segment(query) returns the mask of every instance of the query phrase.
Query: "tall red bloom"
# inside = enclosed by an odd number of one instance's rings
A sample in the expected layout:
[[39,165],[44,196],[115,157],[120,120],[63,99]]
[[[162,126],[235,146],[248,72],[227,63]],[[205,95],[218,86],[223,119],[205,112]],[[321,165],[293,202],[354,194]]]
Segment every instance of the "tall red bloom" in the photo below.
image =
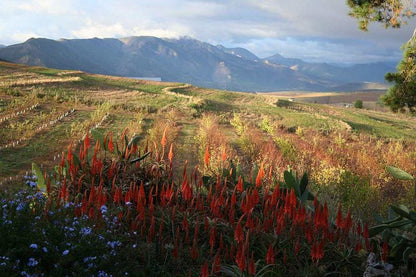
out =
[[209,165],[210,155],[209,151],[209,147],[207,144],[204,158],[204,162],[205,166],[208,166]]
[[172,163],[173,157],[173,144],[171,144],[170,146],[169,155],[168,153],[168,158],[170,162],[171,163]]
[[163,135],[161,140],[161,144],[164,149],[165,145],[166,147],[167,139],[166,135],[167,129],[168,126],[166,126],[163,132]]
[[337,228],[341,229],[342,228],[344,224],[343,223],[343,218],[341,204],[340,205],[339,203],[338,210],[336,218],[336,224]]
[[113,137],[112,133],[111,132],[110,137],[108,144],[108,148],[111,153],[114,152]]
[[242,193],[244,189],[243,188],[243,180],[241,176],[239,176],[237,186],[236,185],[237,191],[240,191],[238,192]]
[[259,187],[261,184],[262,180],[264,176],[264,171],[263,164],[262,164],[258,172],[256,179],[256,187]]
[[217,254],[215,256],[214,261],[212,265],[212,269],[213,273],[216,273],[220,271],[221,267],[221,257],[219,252],[217,252]]
[[382,259],[384,262],[387,261],[388,253],[388,245],[387,241],[384,241],[382,248]]
[[266,263],[269,264],[274,264],[274,254],[272,242],[269,246],[266,256]]
[[201,277],[209,277],[209,271],[207,262],[205,260],[205,262],[202,268],[201,273]]
[[239,243],[243,242],[244,238],[244,236],[243,229],[241,225],[241,220],[242,220],[241,218],[238,222],[234,232],[234,236],[235,240]]
[[256,265],[254,261],[254,253],[252,252],[251,258],[250,258],[248,266],[248,271],[249,275],[250,275],[254,276],[256,272]]

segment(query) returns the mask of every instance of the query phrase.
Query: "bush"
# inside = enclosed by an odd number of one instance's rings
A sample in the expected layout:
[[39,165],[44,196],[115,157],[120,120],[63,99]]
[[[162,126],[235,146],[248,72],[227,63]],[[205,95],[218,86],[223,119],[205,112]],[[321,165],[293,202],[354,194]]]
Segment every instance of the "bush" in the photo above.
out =
[[364,108],[363,107],[363,101],[361,100],[356,100],[354,104],[354,107],[360,109]]
[[[0,226],[1,240],[0,246],[1,260],[0,273],[4,275],[63,275],[85,275],[126,274],[137,275],[139,271],[144,275],[204,275],[222,273],[226,274],[251,275],[262,273],[277,276],[299,276],[306,272],[313,276],[322,276],[328,273],[356,276],[362,275],[364,262],[368,247],[367,226],[353,219],[350,213],[344,215],[340,207],[338,212],[328,210],[328,205],[318,202],[308,190],[308,178],[305,173],[300,180],[293,171],[284,171],[284,181],[277,183],[265,174],[263,166],[253,168],[251,178],[245,178],[234,163],[215,176],[204,176],[196,169],[189,175],[186,162],[182,171],[174,172],[172,167],[173,149],[169,153],[150,151],[144,146],[144,155],[138,154],[137,138],[129,140],[124,133],[119,143],[113,142],[111,135],[104,136],[95,131],[95,148],[90,147],[91,139],[87,136],[77,152],[71,145],[55,171],[44,176],[35,165],[38,191],[24,191],[10,198],[2,197],[0,211],[4,217]],[[337,213],[336,219],[329,216]],[[73,152],[81,153],[77,157]]]

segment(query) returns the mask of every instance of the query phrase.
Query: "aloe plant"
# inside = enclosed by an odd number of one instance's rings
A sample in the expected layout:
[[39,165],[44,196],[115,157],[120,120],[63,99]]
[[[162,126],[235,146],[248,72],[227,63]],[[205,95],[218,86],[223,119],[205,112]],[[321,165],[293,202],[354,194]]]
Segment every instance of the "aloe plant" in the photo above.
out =
[[309,181],[307,173],[304,173],[301,179],[299,181],[299,179],[296,172],[289,168],[289,169],[284,172],[284,183],[280,183],[281,187],[289,189],[293,189],[295,192],[296,197],[303,203],[305,203],[309,200],[314,200],[314,196],[312,192],[311,193],[307,187],[309,183]]
[[[388,242],[390,250],[389,252],[389,256],[396,265],[402,266],[406,267],[406,271],[411,275],[416,274],[416,265],[415,261],[416,257],[416,212],[403,205],[396,206],[395,204],[390,207],[390,215],[388,219],[383,219],[377,216],[376,219],[379,224],[371,228],[370,229],[370,237],[374,240],[383,240]],[[414,177],[408,173],[396,167],[388,166],[387,170],[395,179],[404,180],[415,181]]]

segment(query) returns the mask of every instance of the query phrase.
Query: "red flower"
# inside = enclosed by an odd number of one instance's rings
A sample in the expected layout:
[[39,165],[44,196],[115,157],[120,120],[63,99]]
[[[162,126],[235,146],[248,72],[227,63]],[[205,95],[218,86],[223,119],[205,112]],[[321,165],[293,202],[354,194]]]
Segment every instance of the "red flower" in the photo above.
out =
[[207,144],[204,158],[204,162],[205,166],[208,166],[209,165],[210,155],[209,151],[209,147]]
[[272,244],[272,242],[269,246],[266,256],[266,263],[269,264],[274,264],[274,253]]
[[249,275],[253,275],[254,276],[256,272],[256,266],[254,260],[254,253],[252,252],[251,258],[250,258],[248,267],[248,271]]
[[339,204],[338,209],[338,210],[336,218],[336,225],[338,229],[342,228],[344,224],[343,223],[343,218],[341,204]]
[[387,261],[388,253],[388,244],[385,240],[382,247],[382,261],[386,262]]
[[244,244],[240,244],[240,245],[237,252],[236,257],[236,262],[239,268],[242,272],[244,272],[246,268],[246,256],[245,251]]
[[235,229],[234,236],[235,240],[239,243],[243,242],[244,238],[244,235],[243,230],[241,224],[242,217],[238,222],[236,227]]
[[170,145],[170,150],[168,156],[168,160],[169,158],[170,163],[172,163],[173,157],[173,144]]
[[259,187],[261,185],[262,179],[264,176],[264,171],[263,164],[262,164],[258,172],[256,180],[256,187]]
[[241,194],[243,191],[243,180],[241,176],[239,176],[237,186],[236,185],[237,191],[239,191]]
[[201,273],[201,277],[209,277],[209,274],[208,265],[206,261],[205,262],[202,268]]
[[167,129],[167,125],[164,130],[163,135],[161,140],[161,144],[163,148],[166,146],[167,140],[166,135]]
[[212,269],[213,273],[216,273],[220,271],[221,267],[221,257],[219,252],[217,252],[216,257],[215,255],[214,261],[212,265]]
[[113,152],[114,151],[114,147],[112,138],[112,134],[111,132],[110,137],[108,145],[108,148],[110,152]]

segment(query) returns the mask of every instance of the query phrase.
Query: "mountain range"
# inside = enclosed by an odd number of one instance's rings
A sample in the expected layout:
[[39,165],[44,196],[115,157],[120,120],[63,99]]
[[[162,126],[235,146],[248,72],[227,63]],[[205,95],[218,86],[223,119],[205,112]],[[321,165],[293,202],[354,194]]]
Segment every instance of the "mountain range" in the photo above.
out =
[[178,39],[165,39],[147,36],[117,39],[68,39],[54,40],[42,38],[32,38],[23,43],[0,47],[0,59],[18,63],[36,66],[43,66],[61,69],[72,69],[101,74],[132,77],[159,77],[164,81],[184,82],[199,86],[240,91],[268,91],[291,90],[330,91],[343,90],[347,87],[352,90],[357,89],[370,82],[384,83],[384,74],[395,70],[396,63],[382,63],[360,64],[349,66],[338,66],[325,63],[309,63],[300,59],[286,58],[278,54],[263,59],[243,48],[227,48],[221,45],[217,46],[187,37]]

